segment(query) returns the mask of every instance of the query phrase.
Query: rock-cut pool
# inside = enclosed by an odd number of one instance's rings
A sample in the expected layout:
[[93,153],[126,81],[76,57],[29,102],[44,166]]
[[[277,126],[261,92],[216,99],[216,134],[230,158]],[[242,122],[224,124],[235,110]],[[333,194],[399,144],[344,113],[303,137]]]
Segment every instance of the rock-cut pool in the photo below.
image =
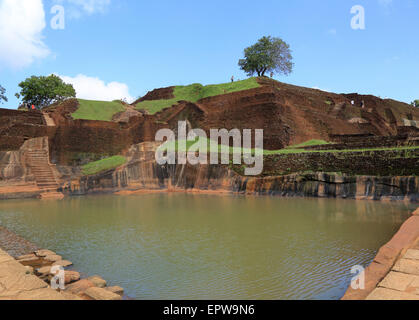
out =
[[61,201],[8,201],[0,203],[0,225],[10,230],[43,248],[54,250],[74,263],[74,268],[83,274],[101,276],[111,284],[123,287],[127,296],[136,299],[338,299],[342,297],[352,279],[351,268],[356,265],[368,266],[381,246],[391,239],[413,208],[407,204],[344,200],[204,195],[174,194],[146,194],[129,196],[93,196],[65,199]]

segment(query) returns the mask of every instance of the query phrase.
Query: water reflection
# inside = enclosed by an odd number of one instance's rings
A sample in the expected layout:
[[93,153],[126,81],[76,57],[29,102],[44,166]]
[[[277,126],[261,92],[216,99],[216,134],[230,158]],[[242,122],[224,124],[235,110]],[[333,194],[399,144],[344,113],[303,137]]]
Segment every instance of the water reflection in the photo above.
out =
[[271,197],[217,196],[172,194],[151,194],[136,196],[97,196],[66,199],[62,201],[13,201],[0,203],[0,224],[41,246],[54,250],[75,262],[77,270],[89,274],[100,274],[112,284],[124,287],[128,295],[140,299],[337,299],[343,295],[351,277],[350,268],[357,264],[367,265],[375,255],[379,247],[390,239],[414,207],[404,203],[386,203],[363,201],[320,199],[295,199]]

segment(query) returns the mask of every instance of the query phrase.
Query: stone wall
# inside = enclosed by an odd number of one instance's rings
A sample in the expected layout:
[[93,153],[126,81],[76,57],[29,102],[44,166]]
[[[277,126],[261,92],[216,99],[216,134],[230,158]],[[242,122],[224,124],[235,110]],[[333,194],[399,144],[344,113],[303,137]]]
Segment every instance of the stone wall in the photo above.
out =
[[92,193],[110,193],[124,191],[132,192],[145,191],[169,191],[237,193],[262,195],[327,197],[380,200],[385,199],[419,201],[419,178],[414,176],[392,177],[360,176],[320,173],[292,174],[280,176],[252,177],[241,176],[226,166],[218,165],[171,165],[159,166],[154,160],[154,152],[150,151],[143,152],[131,149],[129,163],[117,169],[90,176],[70,179],[64,182],[62,190],[66,195],[82,195]]
[[[277,155],[272,155],[265,157],[264,169],[263,176],[275,176],[299,172],[337,172],[349,175],[393,176],[407,176],[414,175],[419,176],[419,149],[411,149],[406,150],[375,151],[357,152],[330,152],[308,153]],[[240,168],[237,169],[240,174]]]

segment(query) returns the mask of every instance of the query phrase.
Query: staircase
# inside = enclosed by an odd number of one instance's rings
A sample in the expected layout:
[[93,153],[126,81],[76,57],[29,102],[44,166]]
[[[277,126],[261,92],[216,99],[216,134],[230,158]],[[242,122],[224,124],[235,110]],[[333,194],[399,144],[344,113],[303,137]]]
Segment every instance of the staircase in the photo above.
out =
[[26,153],[26,161],[32,172],[35,178],[36,183],[38,187],[41,191],[41,199],[54,198],[62,198],[64,197],[62,193],[56,192],[59,186],[54,175],[54,173],[50,163],[49,162],[49,152],[47,147],[42,148],[30,148]]

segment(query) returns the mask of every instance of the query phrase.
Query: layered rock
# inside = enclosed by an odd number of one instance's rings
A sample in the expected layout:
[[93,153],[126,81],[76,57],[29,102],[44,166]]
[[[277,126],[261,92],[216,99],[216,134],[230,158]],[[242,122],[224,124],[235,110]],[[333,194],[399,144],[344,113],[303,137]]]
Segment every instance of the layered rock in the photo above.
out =
[[62,190],[67,195],[80,195],[92,193],[108,193],[124,191],[128,192],[157,190],[165,191],[206,192],[218,192],[251,194],[260,195],[325,197],[380,200],[402,200],[419,201],[419,178],[415,176],[392,177],[368,176],[354,176],[335,173],[320,173],[293,174],[281,176],[253,177],[248,177],[240,175],[227,166],[219,165],[158,165],[154,159],[155,153],[153,152],[154,144],[141,144],[132,147],[128,155],[129,163],[119,168],[95,175],[81,177],[64,183]]

